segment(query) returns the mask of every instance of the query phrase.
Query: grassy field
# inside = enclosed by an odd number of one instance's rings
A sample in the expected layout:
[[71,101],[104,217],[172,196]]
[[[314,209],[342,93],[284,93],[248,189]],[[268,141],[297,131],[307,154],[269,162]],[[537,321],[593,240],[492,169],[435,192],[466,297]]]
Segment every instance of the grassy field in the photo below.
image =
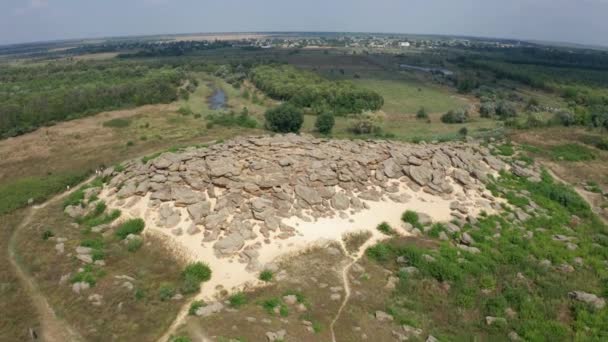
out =
[[406,114],[414,114],[423,106],[429,113],[444,113],[450,110],[462,108],[467,108],[469,104],[469,100],[456,93],[451,93],[447,90],[432,86],[411,78],[407,79],[386,79],[367,78],[353,80],[354,83],[362,87],[378,92],[384,97],[385,103],[382,109],[386,113],[391,115]]

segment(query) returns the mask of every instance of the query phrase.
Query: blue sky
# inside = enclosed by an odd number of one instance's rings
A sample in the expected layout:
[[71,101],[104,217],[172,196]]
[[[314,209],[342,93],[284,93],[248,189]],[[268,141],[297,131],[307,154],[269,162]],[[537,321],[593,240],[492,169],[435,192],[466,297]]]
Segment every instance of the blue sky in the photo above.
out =
[[0,44],[61,39],[170,33],[268,31],[340,31],[450,34],[546,40],[602,45],[608,45],[608,0],[367,0],[218,0],[214,1],[202,0],[0,0]]

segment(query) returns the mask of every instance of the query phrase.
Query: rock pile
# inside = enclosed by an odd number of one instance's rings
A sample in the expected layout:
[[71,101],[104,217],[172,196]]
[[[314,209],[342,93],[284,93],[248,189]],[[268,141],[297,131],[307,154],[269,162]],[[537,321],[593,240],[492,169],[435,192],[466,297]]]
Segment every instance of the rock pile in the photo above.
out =
[[[345,217],[370,207],[366,202],[380,201],[409,202],[412,192],[421,191],[453,201],[451,208],[456,216],[466,219],[467,211],[466,199],[454,190],[459,188],[482,195],[488,174],[508,168],[503,161],[495,157],[483,146],[461,142],[431,145],[378,141],[355,141],[318,139],[310,136],[283,135],[279,136],[242,137],[206,148],[189,148],[177,153],[168,152],[146,162],[138,159],[124,163],[121,171],[108,171],[113,177],[106,192],[115,206],[132,207],[144,198],[148,201],[147,207],[157,212],[156,225],[170,230],[174,235],[203,233],[203,242],[215,242],[214,248],[217,256],[230,256],[239,253],[242,258],[255,258],[255,245],[246,246],[246,242],[255,239],[260,233],[267,241],[270,237],[285,239],[295,235],[295,229],[283,223],[283,219],[296,216],[305,221],[326,217]],[[498,207],[493,198],[484,193],[487,208]],[[185,222],[188,229],[175,228]]]

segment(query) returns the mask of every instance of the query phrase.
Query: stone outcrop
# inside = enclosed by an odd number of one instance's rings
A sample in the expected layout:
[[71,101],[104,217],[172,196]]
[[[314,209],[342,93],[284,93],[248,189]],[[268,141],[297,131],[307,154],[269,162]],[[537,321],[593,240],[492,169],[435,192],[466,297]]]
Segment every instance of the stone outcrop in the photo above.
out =
[[[241,137],[205,148],[189,148],[177,153],[168,152],[144,163],[140,158],[125,162],[120,172],[113,171],[109,184],[117,199],[131,197],[148,198],[148,207],[157,211],[156,223],[158,227],[165,228],[177,235],[196,236],[200,234],[203,242],[212,242],[217,256],[237,255],[248,247],[247,242],[260,234],[267,238],[272,236],[285,239],[296,234],[296,229],[285,224],[282,219],[296,216],[305,221],[338,216],[343,218],[370,207],[367,202],[390,201],[405,204],[412,196],[405,191],[420,191],[454,200],[454,212],[466,213],[466,207],[454,196],[456,187],[463,187],[467,191],[483,191],[487,174],[508,168],[505,162],[491,155],[488,148],[473,143],[457,142],[441,144],[411,144],[383,141],[357,141],[318,139],[310,136],[289,134],[273,136]],[[533,179],[538,173],[518,164],[516,173]],[[66,211],[72,216],[82,215],[77,208],[67,207]],[[475,247],[467,247],[473,242],[465,239],[462,249],[475,252]],[[187,222],[178,233],[175,229],[182,222]],[[431,221],[425,216],[421,216],[421,221]]]

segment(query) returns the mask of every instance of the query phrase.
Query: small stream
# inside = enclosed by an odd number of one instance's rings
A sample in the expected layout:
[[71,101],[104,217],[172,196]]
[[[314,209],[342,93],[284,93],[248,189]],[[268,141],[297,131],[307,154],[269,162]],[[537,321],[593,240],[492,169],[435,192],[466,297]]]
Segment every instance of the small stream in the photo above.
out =
[[209,84],[209,87],[213,89],[213,92],[211,96],[209,96],[208,101],[209,108],[212,110],[222,110],[226,108],[227,98],[225,91],[220,88],[216,88],[213,84]]

